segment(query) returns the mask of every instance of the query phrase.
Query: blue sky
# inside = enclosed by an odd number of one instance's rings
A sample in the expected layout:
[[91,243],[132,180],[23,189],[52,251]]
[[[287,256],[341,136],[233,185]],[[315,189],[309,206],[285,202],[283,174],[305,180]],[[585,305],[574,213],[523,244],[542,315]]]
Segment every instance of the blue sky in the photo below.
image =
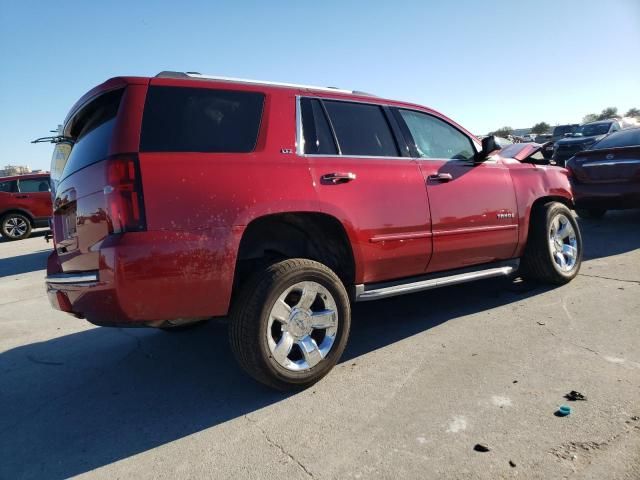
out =
[[0,142],[4,149],[0,164],[21,164],[48,169],[52,146],[28,144],[29,140],[44,135],[62,121],[71,105],[88,89],[110,77],[120,75],[153,75],[162,70],[180,70],[268,80],[337,86],[419,103],[438,109],[478,134],[503,126],[528,127],[537,122],[559,123],[580,121],[584,115],[613,105],[623,111],[640,105],[640,0],[434,1],[261,1],[102,1],[0,1],[0,52],[3,68],[0,77]]

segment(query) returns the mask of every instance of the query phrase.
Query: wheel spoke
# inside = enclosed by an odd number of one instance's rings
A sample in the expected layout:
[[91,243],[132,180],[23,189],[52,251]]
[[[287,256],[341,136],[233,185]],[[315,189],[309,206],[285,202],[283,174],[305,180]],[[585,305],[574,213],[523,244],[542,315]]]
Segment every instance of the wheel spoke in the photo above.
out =
[[566,269],[567,265],[566,261],[563,254],[559,252],[555,252],[554,255],[557,261],[557,262],[562,269]]
[[272,309],[271,313],[272,317],[276,319],[280,322],[284,324],[288,324],[291,311],[291,307],[285,303],[283,299],[278,299]]
[[565,244],[562,248],[562,253],[568,257],[572,259],[575,259],[577,255],[577,249],[571,245]]
[[561,229],[557,234],[559,238],[563,240],[570,236],[574,233],[573,229],[569,222],[567,222]]
[[296,307],[303,309],[309,309],[314,302],[316,298],[318,292],[317,288],[314,284],[310,282],[306,282],[303,287],[301,297]]
[[294,341],[294,340],[291,334],[287,332],[283,332],[282,336],[278,343],[273,351],[273,355],[278,363],[283,364],[291,351]]
[[325,329],[333,327],[336,325],[336,313],[332,310],[325,310],[321,311],[312,313],[311,318],[311,324],[314,329]]
[[559,217],[555,217],[553,221],[552,222],[551,230],[551,234],[554,238],[556,236],[560,227],[560,221]]
[[309,336],[306,336],[298,342],[303,354],[304,358],[307,363],[309,367],[313,367],[319,363],[323,358],[322,354],[319,349],[314,339]]

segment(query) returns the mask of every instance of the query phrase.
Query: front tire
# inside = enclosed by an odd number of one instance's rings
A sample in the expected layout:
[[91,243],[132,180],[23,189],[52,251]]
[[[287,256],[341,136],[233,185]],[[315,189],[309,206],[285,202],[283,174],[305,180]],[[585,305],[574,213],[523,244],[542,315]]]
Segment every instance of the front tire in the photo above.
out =
[[578,225],[569,208],[558,202],[550,202],[533,209],[531,216],[528,241],[522,261],[522,271],[524,277],[543,282],[559,285],[567,283],[577,276],[581,264],[583,248],[581,234]]
[[288,390],[305,388],[317,382],[333,368],[344,351],[350,330],[350,303],[344,285],[334,272],[322,264],[308,259],[290,259],[273,264],[247,282],[236,299],[232,310],[229,329],[231,348],[238,362],[248,374],[261,383],[280,390]]
[[26,216],[18,213],[9,213],[3,217],[0,223],[0,231],[3,237],[9,240],[21,240],[29,237],[32,229],[31,222]]

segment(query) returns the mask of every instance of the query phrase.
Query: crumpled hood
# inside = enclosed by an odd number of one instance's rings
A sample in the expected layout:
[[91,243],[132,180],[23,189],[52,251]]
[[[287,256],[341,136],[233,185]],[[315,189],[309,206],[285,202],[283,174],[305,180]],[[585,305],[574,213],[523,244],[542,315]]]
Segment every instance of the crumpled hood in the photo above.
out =
[[522,162],[539,151],[545,146],[553,142],[548,142],[541,144],[530,142],[526,143],[517,143],[505,146],[496,153],[503,158],[512,158]]

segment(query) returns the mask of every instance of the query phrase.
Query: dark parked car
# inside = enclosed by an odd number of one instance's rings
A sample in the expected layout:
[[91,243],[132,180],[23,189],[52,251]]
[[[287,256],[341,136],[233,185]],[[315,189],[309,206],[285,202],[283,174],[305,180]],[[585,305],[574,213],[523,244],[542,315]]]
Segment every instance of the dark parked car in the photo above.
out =
[[519,274],[550,283],[563,284],[577,276],[582,256],[581,232],[571,211],[573,198],[566,169],[537,165],[530,159],[541,147],[533,143],[508,146],[502,153],[491,136],[480,141],[457,123],[429,108],[345,90],[223,78],[171,72],[153,78],[123,77],[111,79],[83,96],[70,111],[60,137],[73,146],[66,161],[51,163],[55,179],[54,250],[48,261],[47,291],[53,307],[100,325],[173,328],[217,316],[230,316],[230,345],[240,364],[256,379],[276,388],[305,387],[320,379],[338,362],[348,340],[352,302],[367,301],[485,278]]
[[620,131],[612,134],[597,143],[589,151],[584,151],[573,157],[568,161],[566,167],[570,172],[575,199],[576,209],[579,215],[584,217],[597,218],[603,216],[608,209],[640,208],[640,127]]
[[[564,138],[569,134],[573,134],[580,124],[567,124],[565,125],[559,125],[555,126],[552,132],[550,139],[544,140],[553,142],[552,144],[548,145],[544,148],[542,152],[543,156],[547,159],[551,159],[554,151],[554,146],[555,142]],[[544,143],[537,140],[535,140],[539,143]]]
[[610,133],[621,130],[621,126],[618,120],[607,120],[588,123],[581,126],[569,137],[557,141],[554,146],[553,160],[560,166],[564,166],[567,160],[580,151],[587,150],[596,142],[600,140]]
[[0,178],[0,235],[9,240],[19,240],[29,237],[32,228],[47,227],[52,211],[52,204],[48,174],[33,174]]

